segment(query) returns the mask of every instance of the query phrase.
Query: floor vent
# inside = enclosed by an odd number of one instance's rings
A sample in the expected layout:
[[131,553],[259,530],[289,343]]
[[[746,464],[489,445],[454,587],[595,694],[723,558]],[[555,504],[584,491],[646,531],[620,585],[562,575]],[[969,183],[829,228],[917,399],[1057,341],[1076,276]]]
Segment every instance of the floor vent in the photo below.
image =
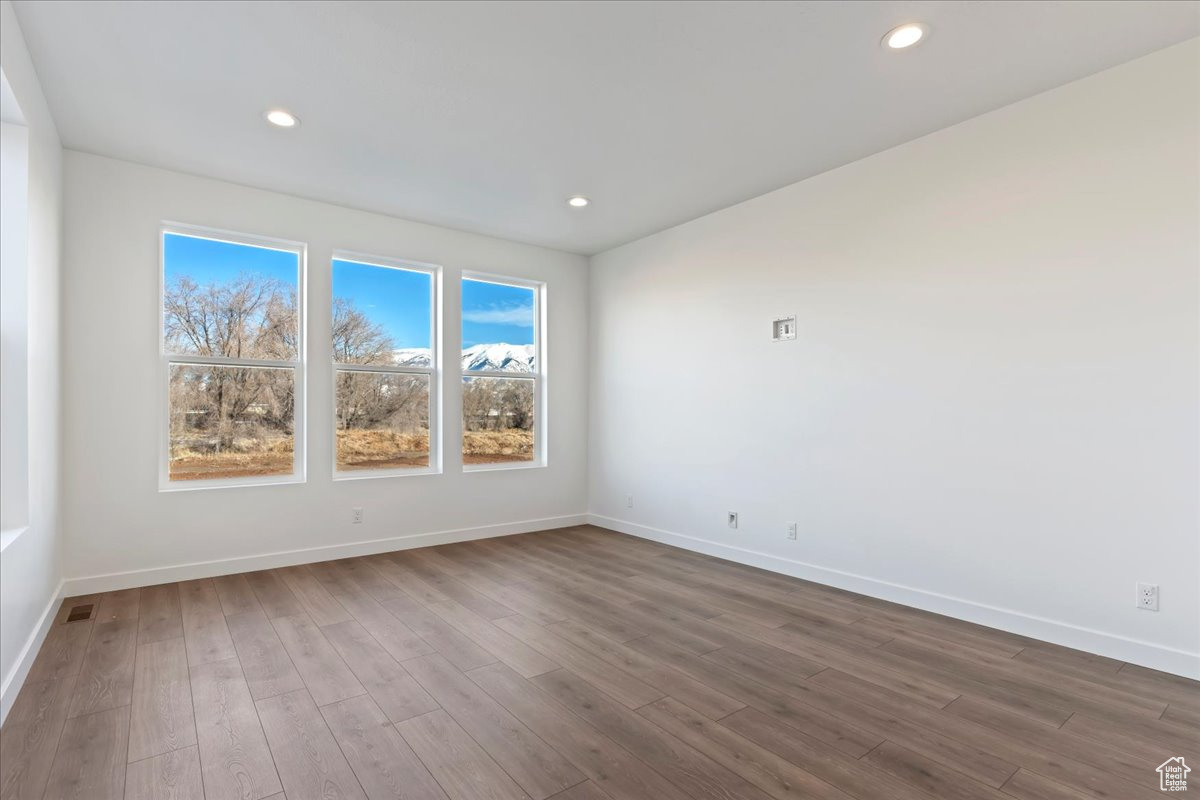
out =
[[67,622],[86,620],[91,618],[94,606],[93,604],[86,604],[72,607],[67,617]]

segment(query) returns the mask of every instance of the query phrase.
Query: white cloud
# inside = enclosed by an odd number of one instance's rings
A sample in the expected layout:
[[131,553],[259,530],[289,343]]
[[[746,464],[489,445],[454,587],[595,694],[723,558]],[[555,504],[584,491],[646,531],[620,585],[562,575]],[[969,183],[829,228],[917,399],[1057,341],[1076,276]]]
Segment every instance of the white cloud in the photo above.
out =
[[475,309],[463,311],[463,321],[481,324],[491,324],[521,326],[533,326],[533,306],[514,306],[501,308],[493,306],[485,309]]

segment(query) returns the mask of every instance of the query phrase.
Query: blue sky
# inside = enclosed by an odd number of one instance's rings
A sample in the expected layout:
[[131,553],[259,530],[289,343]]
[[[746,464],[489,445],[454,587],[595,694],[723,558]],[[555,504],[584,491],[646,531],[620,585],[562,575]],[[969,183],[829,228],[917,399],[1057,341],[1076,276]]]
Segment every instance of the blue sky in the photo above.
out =
[[344,260],[333,260],[333,296],[348,300],[391,336],[397,348],[430,348],[430,299],[432,276],[428,273],[368,265]]
[[169,285],[175,277],[189,276],[200,285],[230,281],[242,273],[260,274],[275,278],[294,289],[297,285],[299,260],[296,253],[181,235],[167,232],[164,236],[164,267],[166,280]]
[[464,279],[462,286],[462,337],[464,349],[476,344],[504,342],[517,345],[533,344],[534,338],[534,289]]
[[[335,260],[333,264],[333,294],[351,302],[387,331],[398,348],[428,348],[430,344],[430,295],[432,276],[427,273]],[[298,256],[294,253],[169,233],[164,235],[164,267],[167,283],[185,274],[201,285],[229,281],[244,273],[259,274],[275,278],[292,287],[296,286],[298,275]],[[462,282],[462,336],[464,348],[483,343],[532,344],[534,335],[534,289],[472,280]]]

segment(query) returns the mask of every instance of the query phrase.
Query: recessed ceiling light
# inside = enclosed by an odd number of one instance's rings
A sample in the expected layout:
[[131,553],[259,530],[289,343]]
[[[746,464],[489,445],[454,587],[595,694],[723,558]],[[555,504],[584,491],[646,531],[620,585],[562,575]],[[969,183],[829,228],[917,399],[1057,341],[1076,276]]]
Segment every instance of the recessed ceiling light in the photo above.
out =
[[568,198],[567,202],[570,207],[579,208],[585,207],[590,204],[590,200],[586,197],[577,195]]
[[922,23],[907,23],[891,30],[883,37],[882,44],[887,49],[903,49],[913,46],[922,40],[928,32],[928,27]]
[[299,119],[291,113],[282,109],[273,109],[266,112],[265,117],[270,123],[278,127],[285,128],[289,128],[296,127],[299,123]]

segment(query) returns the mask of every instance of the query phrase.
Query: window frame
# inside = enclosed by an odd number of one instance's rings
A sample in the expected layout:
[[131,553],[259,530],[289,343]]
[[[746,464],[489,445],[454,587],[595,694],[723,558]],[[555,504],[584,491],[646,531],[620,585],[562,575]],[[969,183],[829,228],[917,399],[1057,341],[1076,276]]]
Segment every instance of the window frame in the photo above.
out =
[[[159,227],[158,289],[159,385],[159,492],[171,492],[273,485],[301,484],[306,482],[307,443],[306,390],[305,369],[307,350],[307,244],[303,242],[164,220]],[[170,234],[293,253],[297,256],[296,306],[297,322],[297,352],[294,360],[255,359],[168,353],[166,347],[166,321],[165,298],[166,286],[165,237]],[[170,476],[170,367],[177,366],[218,366],[279,368],[292,370],[294,383],[293,454],[292,474],[171,481]]]
[[[459,319],[460,338],[459,371],[460,389],[459,415],[462,415],[461,389],[463,379],[475,377],[534,380],[534,459],[526,462],[502,462],[490,464],[461,464],[462,472],[467,473],[546,468],[548,464],[547,421],[547,367],[544,331],[546,330],[547,282],[492,273],[463,270],[460,280]],[[461,338],[462,318],[461,284],[464,280],[524,288],[533,290],[534,363],[536,368],[533,373],[517,373],[494,370],[463,370],[461,358],[462,343]],[[465,426],[460,423],[459,453],[461,458]]]
[[[425,273],[431,276],[430,305],[430,367],[347,364],[335,361],[331,351],[332,377],[330,388],[332,413],[329,434],[331,445],[331,468],[333,481],[345,481],[417,476],[438,475],[443,473],[442,378],[442,316],[440,308],[442,293],[442,269],[440,265],[405,259],[400,259],[335,248],[331,257],[329,273],[330,299],[329,312],[332,316],[334,261],[345,261],[372,267]],[[427,467],[339,470],[337,454],[337,378],[340,371],[364,372],[378,374],[427,375],[429,387],[429,438],[430,442],[429,463]]]

